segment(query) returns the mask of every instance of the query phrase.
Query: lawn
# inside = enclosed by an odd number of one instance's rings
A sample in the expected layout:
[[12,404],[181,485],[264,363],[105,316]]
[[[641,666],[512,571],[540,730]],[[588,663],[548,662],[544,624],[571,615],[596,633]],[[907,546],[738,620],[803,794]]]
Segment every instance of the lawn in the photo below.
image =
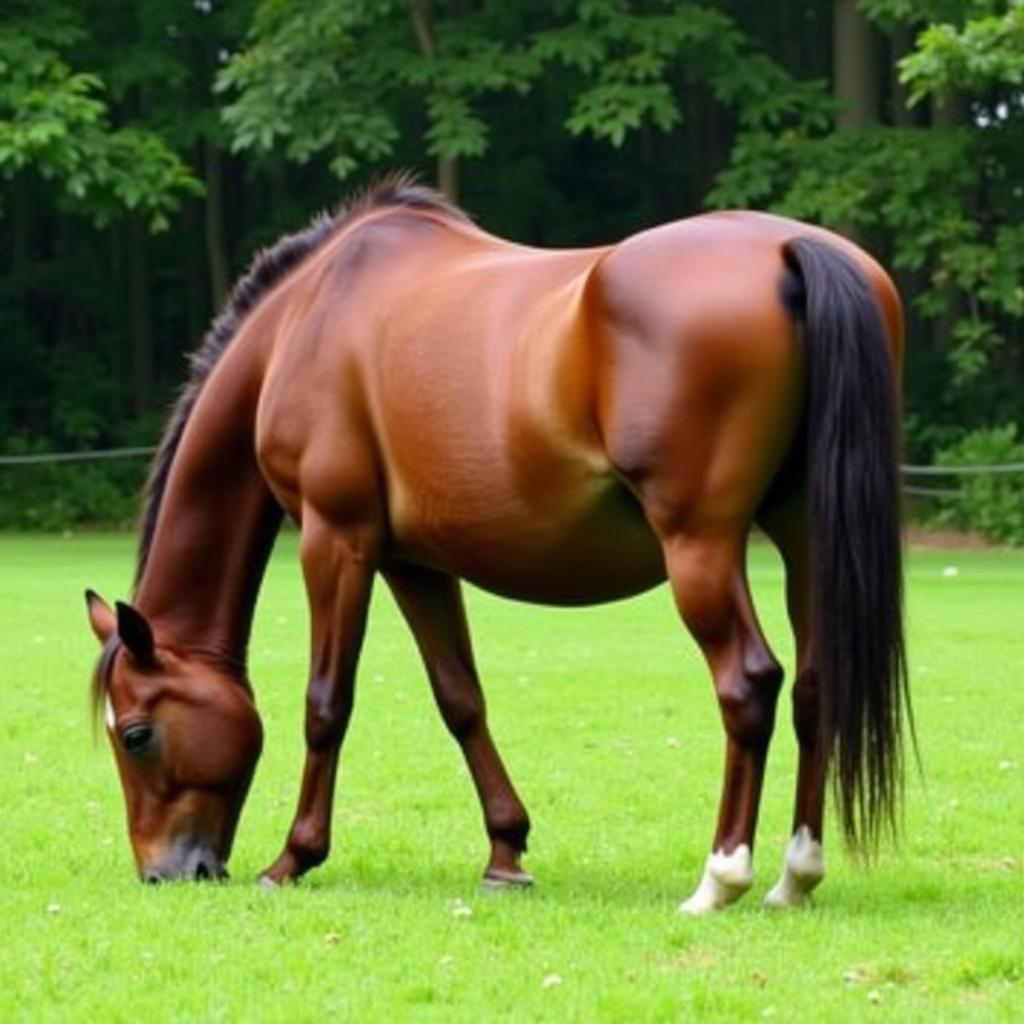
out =
[[[339,787],[332,858],[298,886],[268,893],[251,882],[278,852],[291,817],[300,768],[306,624],[293,535],[280,542],[261,599],[250,664],[267,732],[265,751],[240,828],[227,885],[142,887],[134,878],[119,789],[106,740],[91,741],[85,690],[97,647],[85,621],[82,590],[90,585],[110,599],[124,596],[133,565],[132,541],[120,536],[0,537],[3,675],[0,720],[0,917],[5,939],[0,965],[0,1020],[458,1021],[1023,1020],[1024,989],[1024,553],[915,551],[909,562],[910,664],[924,774],[909,780],[905,838],[868,869],[849,861],[833,835],[828,839],[829,873],[812,910],[780,915],[763,912],[759,900],[775,879],[787,837],[794,776],[794,746],[783,709],[769,766],[753,890],[744,902],[710,919],[682,919],[675,908],[697,882],[715,819],[723,742],[711,687],[697,650],[678,625],[665,589],[619,605],[568,611],[516,605],[472,591],[468,602],[495,735],[535,823],[526,864],[539,881],[530,893],[487,894],[476,883],[487,852],[475,798],[457,749],[441,727],[411,643],[384,588],[376,595]],[[792,651],[780,606],[781,569],[768,548],[752,550],[751,575],[765,629],[787,665]]]

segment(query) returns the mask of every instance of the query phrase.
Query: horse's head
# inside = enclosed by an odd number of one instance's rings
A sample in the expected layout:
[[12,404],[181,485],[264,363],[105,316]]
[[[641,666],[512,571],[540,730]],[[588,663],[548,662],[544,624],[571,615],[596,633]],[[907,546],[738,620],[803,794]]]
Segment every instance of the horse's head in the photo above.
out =
[[126,800],[129,836],[140,877],[146,881],[224,876],[237,822],[261,750],[262,728],[246,681],[165,645],[144,616],[129,604],[117,603],[116,612],[91,591],[86,595],[91,627],[103,646],[94,681],[95,705],[105,707],[105,719]]

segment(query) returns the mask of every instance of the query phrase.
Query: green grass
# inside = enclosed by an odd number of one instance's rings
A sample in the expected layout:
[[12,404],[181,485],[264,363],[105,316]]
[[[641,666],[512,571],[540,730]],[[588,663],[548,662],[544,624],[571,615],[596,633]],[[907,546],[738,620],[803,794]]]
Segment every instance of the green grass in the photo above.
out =
[[[664,589],[624,604],[572,611],[527,607],[472,593],[469,604],[495,735],[535,822],[527,864],[539,880],[532,893],[484,894],[476,885],[486,852],[477,804],[460,756],[440,724],[410,641],[385,590],[377,592],[339,788],[333,857],[298,887],[266,893],[250,881],[279,851],[292,811],[300,768],[306,625],[293,536],[282,539],[265,586],[252,651],[252,670],[267,731],[266,749],[240,828],[229,885],[143,887],[134,880],[119,788],[105,739],[93,746],[86,710],[87,681],[96,650],[83,613],[82,588],[123,597],[133,565],[129,538],[0,538],[3,674],[0,719],[0,925],[0,1020],[355,1020],[804,1021],[1024,1020],[1024,555],[999,552],[917,553],[910,560],[909,589],[912,676],[925,778],[909,784],[905,838],[870,870],[852,864],[831,835],[829,873],[813,911],[782,915],[764,914],[758,901],[775,879],[788,831],[795,750],[783,710],[770,763],[760,830],[755,888],[743,903],[711,919],[683,920],[675,908],[697,882],[716,815],[722,740],[711,688],[698,653],[677,623]],[[781,658],[792,657],[780,603],[781,571],[768,549],[757,547],[750,567],[763,622]],[[461,899],[473,915],[452,913]]]

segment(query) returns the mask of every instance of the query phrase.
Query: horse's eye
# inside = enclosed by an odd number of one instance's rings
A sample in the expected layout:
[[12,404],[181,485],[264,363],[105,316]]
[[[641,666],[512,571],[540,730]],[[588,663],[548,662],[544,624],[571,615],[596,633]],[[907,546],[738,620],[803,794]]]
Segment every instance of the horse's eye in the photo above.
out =
[[145,752],[152,744],[154,733],[153,728],[146,724],[138,723],[127,726],[121,733],[121,739],[124,747],[128,753],[135,755]]

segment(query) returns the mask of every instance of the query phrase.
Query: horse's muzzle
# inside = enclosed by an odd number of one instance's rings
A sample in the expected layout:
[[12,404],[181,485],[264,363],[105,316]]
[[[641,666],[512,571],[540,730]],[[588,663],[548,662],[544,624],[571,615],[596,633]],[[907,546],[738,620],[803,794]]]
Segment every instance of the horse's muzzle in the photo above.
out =
[[229,877],[224,863],[209,845],[204,843],[195,844],[175,843],[163,858],[140,871],[140,880],[151,884],[174,880],[224,880]]

